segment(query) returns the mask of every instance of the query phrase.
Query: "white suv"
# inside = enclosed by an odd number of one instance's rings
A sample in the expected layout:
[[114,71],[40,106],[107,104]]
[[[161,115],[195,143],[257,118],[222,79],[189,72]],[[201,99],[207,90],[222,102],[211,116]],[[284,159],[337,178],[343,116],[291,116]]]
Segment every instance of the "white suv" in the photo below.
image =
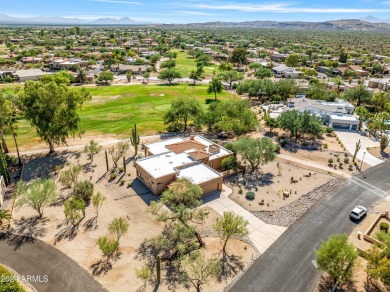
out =
[[365,207],[361,206],[356,206],[351,212],[349,216],[353,219],[356,220],[360,220],[363,216],[367,214],[367,209]]

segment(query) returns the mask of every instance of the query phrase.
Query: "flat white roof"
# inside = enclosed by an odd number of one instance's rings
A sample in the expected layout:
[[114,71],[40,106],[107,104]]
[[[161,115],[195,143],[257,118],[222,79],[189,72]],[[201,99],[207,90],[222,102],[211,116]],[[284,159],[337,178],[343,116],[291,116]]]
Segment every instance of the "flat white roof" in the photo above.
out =
[[176,172],[175,168],[181,166],[191,163],[196,162],[192,157],[185,153],[177,154],[169,151],[158,155],[151,156],[138,160],[135,162],[151,175],[155,178],[162,177]]
[[330,117],[332,121],[346,121],[350,122],[359,123],[359,121],[354,115],[336,114],[331,114]]
[[216,178],[220,177],[220,174],[203,164],[202,163],[198,163],[198,164],[191,165],[180,169],[179,175],[176,177],[181,178],[186,178],[193,182],[195,184],[200,184]]

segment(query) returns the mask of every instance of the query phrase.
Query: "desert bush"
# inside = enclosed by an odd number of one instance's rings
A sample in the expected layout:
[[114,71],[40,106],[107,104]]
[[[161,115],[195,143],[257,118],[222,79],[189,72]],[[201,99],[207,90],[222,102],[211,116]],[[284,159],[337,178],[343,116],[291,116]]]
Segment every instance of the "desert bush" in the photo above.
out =
[[253,192],[247,192],[246,195],[246,199],[250,200],[254,200],[255,196],[255,193]]
[[94,190],[94,186],[91,182],[87,181],[83,181],[75,184],[73,195],[76,197],[81,199],[87,204],[89,203],[93,194]]
[[329,164],[333,164],[334,161],[333,158],[329,158],[328,161]]
[[335,130],[331,127],[326,127],[326,133],[329,134],[333,133],[334,131]]
[[388,232],[389,228],[389,224],[385,222],[381,222],[380,225],[380,230],[386,233]]

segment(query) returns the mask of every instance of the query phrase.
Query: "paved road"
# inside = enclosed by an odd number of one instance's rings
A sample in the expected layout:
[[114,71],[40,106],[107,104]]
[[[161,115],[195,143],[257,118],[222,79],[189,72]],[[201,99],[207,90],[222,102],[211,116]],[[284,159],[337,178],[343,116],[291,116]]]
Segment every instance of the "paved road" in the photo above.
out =
[[[19,247],[19,243],[23,242],[23,238],[19,237],[7,238],[4,233],[0,233],[0,262],[12,268],[21,276],[40,276],[41,282],[30,283],[40,292],[48,292],[59,291],[63,292],[86,291],[93,291],[95,292],[106,291],[98,282],[75,262],[71,259],[53,247],[39,240],[35,240],[31,243],[26,242]],[[43,281],[46,274],[49,280],[46,283]]]
[[313,292],[321,274],[315,268],[312,262],[315,258],[314,251],[319,248],[320,243],[336,233],[350,233],[356,225],[348,217],[349,211],[357,204],[369,206],[376,201],[383,198],[390,189],[390,162],[385,162],[365,172],[365,179],[362,175],[355,179],[349,180],[344,186],[323,198],[311,208],[278,239],[255,263],[234,286],[230,291],[237,292],[277,292],[281,291],[298,292]]

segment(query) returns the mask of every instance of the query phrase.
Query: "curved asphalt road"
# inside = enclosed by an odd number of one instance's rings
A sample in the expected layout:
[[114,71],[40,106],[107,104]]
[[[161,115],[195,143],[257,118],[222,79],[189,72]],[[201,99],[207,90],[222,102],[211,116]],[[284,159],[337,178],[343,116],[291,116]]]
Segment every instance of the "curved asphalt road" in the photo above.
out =
[[[37,239],[26,241],[21,237],[12,235],[8,237],[5,233],[0,233],[0,262],[12,268],[21,276],[40,276],[41,282],[30,282],[30,284],[40,292],[51,292],[55,291],[64,292],[84,292],[95,291],[93,292],[107,291],[86,271],[70,258],[55,248]],[[49,278],[45,284],[44,279],[45,274]]]
[[254,264],[233,287],[230,291],[237,292],[310,292],[314,290],[319,280],[321,274],[316,269],[312,261],[315,259],[315,253],[321,242],[326,240],[332,235],[338,233],[351,233],[356,224],[349,220],[349,212],[356,205],[368,206],[384,197],[390,190],[390,162],[385,162],[364,172],[365,178],[361,175],[348,181],[345,185],[323,198],[312,207],[287,230]]

